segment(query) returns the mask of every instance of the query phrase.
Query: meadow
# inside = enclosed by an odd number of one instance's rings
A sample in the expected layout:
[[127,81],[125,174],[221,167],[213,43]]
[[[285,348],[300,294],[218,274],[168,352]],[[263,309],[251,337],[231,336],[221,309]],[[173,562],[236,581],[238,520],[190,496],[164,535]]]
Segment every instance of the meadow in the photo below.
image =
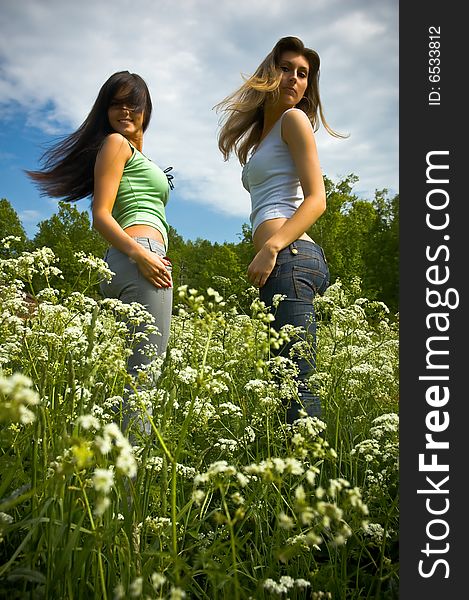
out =
[[[0,598],[19,599],[87,600],[92,599],[271,599],[390,600],[398,598],[398,320],[383,303],[362,297],[359,279],[337,280],[315,303],[317,318],[317,369],[310,381],[323,401],[323,418],[305,417],[286,425],[284,403],[296,393],[293,361],[272,352],[295,337],[295,329],[286,327],[278,334],[272,327],[274,317],[259,300],[255,289],[247,290],[250,311],[248,315],[235,295],[223,298],[216,289],[195,290],[183,285],[176,290],[170,345],[165,357],[157,357],[151,345],[145,350],[155,359],[132,380],[126,372],[126,357],[143,334],[135,329],[144,322],[151,331],[151,317],[142,307],[87,295],[86,281],[90,289],[110,274],[103,260],[79,253],[81,292],[60,293],[60,266],[50,248],[4,253],[0,263]],[[127,436],[120,429],[123,397],[129,401],[138,416]],[[297,342],[294,351],[311,357],[311,343]],[[142,433],[141,420],[149,423],[150,434]],[[6,249],[16,241],[5,240]]]

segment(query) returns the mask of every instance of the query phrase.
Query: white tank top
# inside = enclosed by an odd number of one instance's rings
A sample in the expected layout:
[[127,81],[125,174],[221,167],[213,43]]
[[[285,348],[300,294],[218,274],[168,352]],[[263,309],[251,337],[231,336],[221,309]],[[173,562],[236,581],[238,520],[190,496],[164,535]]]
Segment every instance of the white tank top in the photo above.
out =
[[277,218],[290,218],[303,201],[304,196],[295,165],[288,147],[281,137],[281,127],[283,116],[291,110],[298,110],[309,120],[305,113],[299,109],[292,108],[285,111],[249,158],[242,171],[242,182],[245,189],[251,194],[251,211],[250,220],[253,234],[259,225],[266,220]]

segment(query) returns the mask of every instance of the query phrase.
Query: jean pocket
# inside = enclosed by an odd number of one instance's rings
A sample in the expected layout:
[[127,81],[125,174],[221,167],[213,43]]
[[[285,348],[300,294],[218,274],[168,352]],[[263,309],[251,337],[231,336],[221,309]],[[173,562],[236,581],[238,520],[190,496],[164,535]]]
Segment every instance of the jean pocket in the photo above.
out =
[[324,272],[299,265],[294,265],[292,271],[292,275],[295,292],[297,298],[303,300],[312,302],[317,293],[322,293],[322,289],[327,278]]

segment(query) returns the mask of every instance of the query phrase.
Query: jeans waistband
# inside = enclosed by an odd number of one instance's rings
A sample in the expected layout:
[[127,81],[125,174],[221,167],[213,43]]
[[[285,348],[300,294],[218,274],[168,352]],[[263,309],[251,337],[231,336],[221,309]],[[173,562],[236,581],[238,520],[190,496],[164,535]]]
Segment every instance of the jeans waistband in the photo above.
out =
[[[130,236],[138,243],[149,250],[158,254],[163,257],[166,255],[166,251],[165,246],[162,242],[146,237],[138,237]],[[105,261],[108,257],[123,255],[121,256],[127,256],[120,252],[116,247],[110,246],[106,252],[104,258]]]
[[152,251],[161,253],[164,255],[166,251],[165,245],[161,242],[148,237],[134,236],[130,236],[141,245],[151,250]]
[[302,256],[307,256],[311,257],[316,256],[326,260],[322,247],[314,241],[300,239],[291,243],[279,252],[277,258],[277,262],[284,262],[296,257],[298,254],[298,257]]

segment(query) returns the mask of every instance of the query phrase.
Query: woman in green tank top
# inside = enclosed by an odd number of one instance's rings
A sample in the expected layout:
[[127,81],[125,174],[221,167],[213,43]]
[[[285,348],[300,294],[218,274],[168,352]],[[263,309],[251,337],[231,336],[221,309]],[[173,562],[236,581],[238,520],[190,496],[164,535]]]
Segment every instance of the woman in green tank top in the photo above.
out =
[[[73,133],[44,153],[45,168],[37,171],[28,171],[29,175],[45,194],[70,201],[92,196],[93,225],[110,245],[105,258],[115,275],[110,283],[101,286],[103,295],[117,298],[126,303],[140,302],[154,318],[159,333],[150,335],[149,339],[160,355],[166,352],[170,329],[172,306],[172,289],[171,264],[167,256],[169,226],[166,221],[165,210],[172,179],[142,153],[144,133],[148,127],[152,110],[151,97],[146,83],[139,75],[121,71],[112,75],[102,86],[90,112],[81,126]],[[148,341],[142,340],[128,360],[128,371],[135,376],[139,368],[150,362],[150,358],[141,352]],[[128,410],[124,401],[122,426],[126,430],[131,419],[135,418],[141,430],[149,431],[149,425]]]

